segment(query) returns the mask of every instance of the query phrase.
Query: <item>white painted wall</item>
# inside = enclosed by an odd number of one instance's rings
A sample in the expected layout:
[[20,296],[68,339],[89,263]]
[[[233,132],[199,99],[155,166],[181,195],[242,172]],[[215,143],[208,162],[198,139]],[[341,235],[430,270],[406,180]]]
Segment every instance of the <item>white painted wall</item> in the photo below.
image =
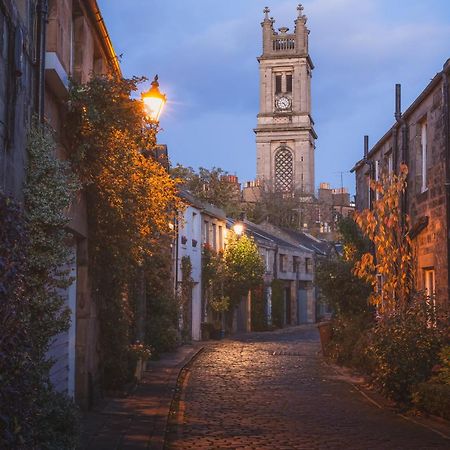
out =
[[55,389],[60,392],[63,392],[73,398],[75,390],[75,364],[76,322],[76,243],[70,248],[72,259],[70,266],[70,275],[73,279],[72,284],[65,290],[61,293],[64,299],[64,306],[69,308],[71,321],[70,326],[68,330],[57,335],[52,342],[47,355],[54,363],[50,371],[50,379]]
[[185,210],[182,218],[179,222],[178,237],[178,260],[176,265],[178,273],[178,282],[182,281],[181,262],[183,257],[187,256],[190,258],[192,266],[192,278],[194,282],[192,297],[192,315],[191,319],[192,325],[192,340],[200,340],[201,336],[201,331],[200,327],[202,314],[201,309],[201,255],[202,249],[201,226],[201,211],[197,208],[190,205]]

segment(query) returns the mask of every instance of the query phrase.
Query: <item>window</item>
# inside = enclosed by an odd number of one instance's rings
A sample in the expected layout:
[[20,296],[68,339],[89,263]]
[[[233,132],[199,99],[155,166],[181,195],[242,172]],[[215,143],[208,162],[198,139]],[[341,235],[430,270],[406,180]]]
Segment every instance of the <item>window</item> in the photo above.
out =
[[428,269],[424,269],[424,282],[425,292],[427,297],[430,298],[434,297],[435,293],[435,272],[434,268],[430,268]]
[[209,244],[209,223],[208,221],[204,221],[203,236],[203,243],[205,244]]
[[191,228],[191,238],[194,239],[196,238],[197,217],[197,213],[193,212],[192,211]]
[[311,258],[305,258],[305,272],[307,273],[311,273],[312,271],[312,264],[311,266],[312,261]]
[[427,123],[425,120],[421,125],[421,171],[422,179],[421,188],[421,192],[427,191]]
[[293,75],[290,74],[286,75],[286,91],[287,93],[291,93],[292,91],[292,76]]
[[393,171],[393,157],[392,153],[393,152],[389,153],[387,163],[387,168],[389,176]]
[[223,248],[223,227],[220,225],[219,224],[218,231],[218,240],[219,250],[222,250]]
[[367,184],[367,208],[371,208],[371,186],[370,181],[371,183],[370,173],[366,173],[365,178],[365,180]]
[[275,78],[275,94],[280,94],[282,91],[282,75],[276,75]]
[[286,148],[282,148],[276,153],[275,158],[275,187],[277,191],[282,191],[286,192],[291,190],[293,182],[293,159],[292,154],[290,150]]
[[286,255],[282,254],[280,254],[279,257],[279,268],[280,272],[286,272]]
[[294,273],[298,273],[299,271],[299,257],[295,256],[293,258],[293,271]]
[[[375,172],[374,177],[375,175],[375,181],[378,182],[380,181],[380,171],[379,162],[377,159],[375,162]],[[378,190],[375,190],[375,199],[378,200],[379,198],[379,194]]]
[[426,297],[427,304],[431,307],[429,312],[430,314],[428,322],[429,327],[436,325],[436,318],[435,313],[436,299],[435,292],[436,288],[435,283],[435,272],[434,268],[428,268],[424,270],[424,285]]
[[266,273],[269,273],[271,271],[270,268],[270,251],[267,249],[265,249],[265,267]]
[[217,227],[215,223],[213,223],[212,226],[212,245],[215,251],[216,249],[217,251],[217,235],[216,230],[217,232]]

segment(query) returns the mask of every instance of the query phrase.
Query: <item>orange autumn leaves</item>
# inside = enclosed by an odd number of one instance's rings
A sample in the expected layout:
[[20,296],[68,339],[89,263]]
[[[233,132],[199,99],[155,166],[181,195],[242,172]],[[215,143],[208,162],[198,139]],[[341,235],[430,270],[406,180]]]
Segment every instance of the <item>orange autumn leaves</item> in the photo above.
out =
[[355,214],[355,221],[373,244],[373,252],[363,254],[359,261],[355,262],[354,271],[355,275],[368,281],[374,287],[369,299],[381,314],[386,314],[401,309],[406,306],[414,285],[413,274],[413,255],[411,241],[408,233],[410,225],[409,217],[402,212],[401,203],[405,190],[408,171],[407,165],[401,164],[399,175],[393,174],[383,176],[380,181],[371,181],[370,189],[377,194],[371,210],[367,209]]

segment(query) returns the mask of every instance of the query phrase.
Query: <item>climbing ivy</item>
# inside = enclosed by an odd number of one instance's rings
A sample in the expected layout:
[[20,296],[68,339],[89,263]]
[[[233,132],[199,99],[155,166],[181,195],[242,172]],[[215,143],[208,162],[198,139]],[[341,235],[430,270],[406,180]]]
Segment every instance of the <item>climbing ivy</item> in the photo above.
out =
[[20,211],[10,199],[0,194],[0,384],[0,448],[74,448],[77,431],[77,420],[75,408],[66,396],[53,391],[48,377],[51,364],[46,355],[52,340],[56,334],[66,329],[69,324],[69,316],[59,293],[72,282],[66,269],[70,259],[67,246],[68,233],[64,230],[69,220],[66,213],[78,185],[77,181],[72,175],[68,164],[57,159],[55,143],[50,129],[36,125],[31,128],[28,141],[28,161],[24,200],[25,211]]
[[71,153],[76,170],[86,190],[88,207],[90,271],[94,298],[98,307],[100,326],[100,343],[104,386],[110,388],[120,387],[130,377],[129,356],[129,345],[132,341],[135,324],[136,274],[139,266],[147,268],[146,259],[151,257],[158,241],[171,233],[169,226],[173,221],[174,211],[182,209],[177,194],[176,183],[160,164],[142,154],[142,150],[154,147],[158,128],[146,121],[142,101],[131,99],[143,78],[119,79],[108,76],[96,76],[84,85],[73,83],[70,90],[70,110],[67,123],[67,133],[72,144]]

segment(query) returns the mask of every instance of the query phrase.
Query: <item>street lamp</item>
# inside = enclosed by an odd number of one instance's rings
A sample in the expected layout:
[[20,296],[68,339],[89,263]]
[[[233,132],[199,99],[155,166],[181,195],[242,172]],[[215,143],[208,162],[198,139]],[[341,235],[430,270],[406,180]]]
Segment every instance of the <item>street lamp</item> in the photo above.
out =
[[145,93],[142,94],[142,99],[146,113],[147,118],[153,123],[158,123],[160,115],[163,109],[166,102],[166,95],[160,92],[159,87],[158,79],[158,75],[155,75],[154,80],[152,81],[150,89]]
[[245,228],[243,223],[241,222],[236,222],[233,226],[233,231],[234,231],[236,235],[241,236],[244,232],[244,228]]
[[[141,98],[143,102],[147,120],[150,122],[150,128],[155,131],[155,142],[156,144],[156,135],[158,131],[159,118],[166,102],[166,95],[161,93],[159,89],[158,76],[156,74],[150,88],[147,92],[141,94]],[[144,260],[139,264],[138,271],[138,277],[137,310],[137,325],[136,323],[137,339],[142,342],[145,342],[145,321],[147,313],[146,296],[146,283],[144,267]],[[157,150],[157,146],[152,147],[154,148],[142,150],[141,153],[146,158],[153,155]]]

